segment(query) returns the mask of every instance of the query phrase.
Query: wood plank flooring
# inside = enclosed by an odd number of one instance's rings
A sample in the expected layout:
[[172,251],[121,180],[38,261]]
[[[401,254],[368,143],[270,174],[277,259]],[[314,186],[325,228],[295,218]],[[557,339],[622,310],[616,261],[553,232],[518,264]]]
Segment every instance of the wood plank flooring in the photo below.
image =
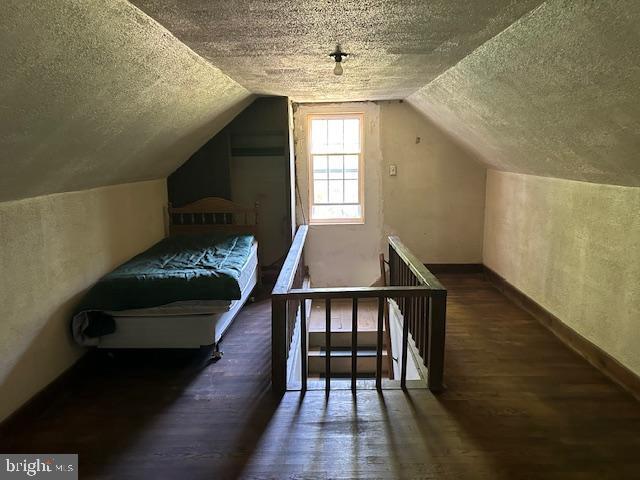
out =
[[206,364],[206,358],[152,353],[91,358],[91,375],[80,375],[67,391],[36,417],[15,426],[15,431],[0,440],[0,452],[79,452],[81,478],[125,479],[352,478],[463,479],[640,479],[640,404],[561,343],[520,308],[511,303],[479,275],[463,274],[440,277],[449,290],[447,351],[445,377],[448,390],[437,397],[426,391],[362,391],[354,398],[349,391],[333,391],[327,400],[323,392],[289,393],[278,403],[269,393],[270,329],[269,303],[264,301],[249,305],[238,318],[223,342],[224,358],[216,364]]

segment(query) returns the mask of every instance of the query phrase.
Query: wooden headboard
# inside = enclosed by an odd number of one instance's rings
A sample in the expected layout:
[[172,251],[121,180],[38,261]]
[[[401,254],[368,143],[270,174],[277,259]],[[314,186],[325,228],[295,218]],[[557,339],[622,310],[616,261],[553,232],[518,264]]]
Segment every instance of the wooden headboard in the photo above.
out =
[[226,199],[217,197],[207,197],[178,208],[168,205],[168,217],[169,235],[186,234],[196,234],[216,232],[252,234],[258,239],[258,204],[251,208],[238,204]]

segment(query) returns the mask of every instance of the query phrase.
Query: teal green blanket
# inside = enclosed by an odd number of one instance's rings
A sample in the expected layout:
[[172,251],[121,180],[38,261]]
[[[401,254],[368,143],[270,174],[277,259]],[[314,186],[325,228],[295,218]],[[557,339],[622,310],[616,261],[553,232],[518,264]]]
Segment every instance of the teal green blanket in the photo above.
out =
[[242,269],[249,257],[254,237],[250,235],[240,235],[228,236],[218,235],[180,236],[167,238],[122,265],[104,277],[90,289],[76,311],[74,317],[82,313],[126,310],[130,309],[154,307],[178,301],[199,300],[233,300],[242,298],[239,280]]

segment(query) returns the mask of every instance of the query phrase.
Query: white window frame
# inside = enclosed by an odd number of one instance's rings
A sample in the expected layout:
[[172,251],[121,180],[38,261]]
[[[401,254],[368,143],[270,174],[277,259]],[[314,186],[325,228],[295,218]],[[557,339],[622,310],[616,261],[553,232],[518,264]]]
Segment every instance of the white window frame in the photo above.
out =
[[[309,223],[313,225],[352,224],[365,224],[364,185],[364,162],[363,158],[364,150],[364,113],[360,112],[337,112],[335,113],[311,113],[307,115],[307,123],[306,127],[307,145],[308,192],[308,201]],[[358,204],[360,207],[360,217],[338,218],[329,218],[315,219],[313,218],[314,194],[314,185],[313,162],[312,141],[311,130],[312,120],[339,119],[352,119],[356,118],[359,120],[360,132],[359,138],[360,142],[360,152],[323,152],[322,154],[328,157],[332,155],[358,155]],[[333,205],[352,205],[350,204],[342,203]]]

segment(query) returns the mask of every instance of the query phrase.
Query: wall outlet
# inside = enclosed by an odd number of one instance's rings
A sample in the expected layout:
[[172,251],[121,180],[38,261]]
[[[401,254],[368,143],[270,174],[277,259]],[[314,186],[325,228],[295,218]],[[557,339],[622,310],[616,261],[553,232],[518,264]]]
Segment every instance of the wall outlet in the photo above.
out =
[[396,165],[390,165],[389,168],[389,175],[392,176],[396,176],[397,174],[397,169]]

